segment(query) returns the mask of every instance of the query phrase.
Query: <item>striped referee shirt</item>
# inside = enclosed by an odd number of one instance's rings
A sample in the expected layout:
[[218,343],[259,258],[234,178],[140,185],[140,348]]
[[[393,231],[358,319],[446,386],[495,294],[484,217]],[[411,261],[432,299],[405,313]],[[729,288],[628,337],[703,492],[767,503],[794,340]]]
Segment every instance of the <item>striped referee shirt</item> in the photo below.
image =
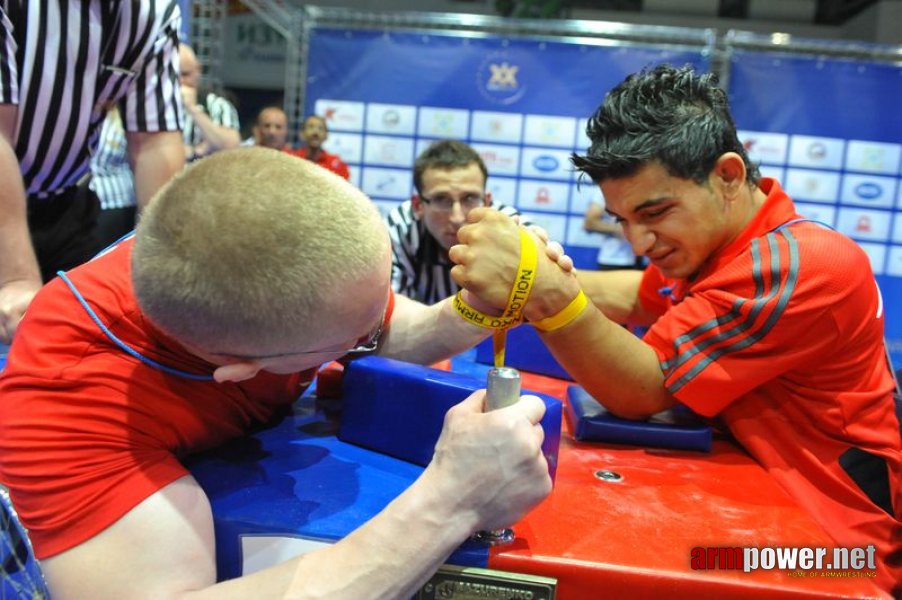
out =
[[90,161],[91,174],[90,187],[97,195],[102,209],[106,210],[137,206],[134,179],[127,151],[127,140],[117,111],[112,111],[103,122],[97,149]]
[[75,184],[88,171],[90,155],[96,145],[103,119],[109,107],[118,103],[126,131],[144,132],[177,131],[181,124],[181,100],[178,88],[178,35],[181,19],[178,0],[145,1],[73,0],[0,0],[0,103],[18,105],[16,151],[28,196],[44,198]]
[[[433,304],[456,293],[460,287],[451,279],[450,271],[454,265],[448,257],[448,253],[429,232],[423,222],[414,218],[412,202],[408,200],[391,210],[386,219],[392,244],[392,286],[394,291],[426,304]],[[520,214],[515,208],[502,205],[495,205],[496,209],[505,214],[512,216]]]
[[[215,124],[240,131],[239,115],[236,108],[228,99],[208,91],[204,96],[203,108],[206,113]],[[203,132],[196,124],[191,115],[186,112],[183,133],[184,144],[191,146],[197,146],[204,141]]]

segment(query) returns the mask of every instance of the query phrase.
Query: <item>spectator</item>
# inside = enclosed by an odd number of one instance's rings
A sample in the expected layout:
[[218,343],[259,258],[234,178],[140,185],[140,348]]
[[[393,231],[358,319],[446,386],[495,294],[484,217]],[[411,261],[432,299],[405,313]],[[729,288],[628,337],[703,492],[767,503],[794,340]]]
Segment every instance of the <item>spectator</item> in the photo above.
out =
[[[453,295],[459,288],[450,275],[453,264],[448,257],[447,250],[457,242],[457,231],[463,225],[470,210],[482,206],[492,206],[492,194],[486,191],[487,169],[479,154],[465,143],[451,140],[433,142],[417,159],[414,166],[413,182],[416,192],[409,201],[404,202],[389,213],[387,218],[392,244],[392,284],[394,291],[424,303],[431,304]],[[499,204],[498,210],[511,216],[520,214],[513,208]]]
[[98,147],[90,162],[91,174],[89,185],[100,201],[101,210],[98,217],[97,235],[100,248],[105,247],[134,229],[136,218],[136,204],[134,178],[128,159],[126,136],[118,110],[114,107],[108,113],[101,129]]
[[351,177],[347,164],[337,155],[327,152],[323,147],[324,142],[328,139],[328,129],[325,119],[316,115],[310,115],[305,119],[302,127],[301,134],[304,146],[295,151],[296,155],[311,161],[333,172],[347,180]]
[[586,231],[598,233],[602,237],[597,258],[598,270],[612,270],[638,268],[643,268],[643,261],[633,253],[630,243],[626,240],[621,227],[613,218],[605,214],[603,205],[597,202],[592,201],[586,211],[583,226]]
[[[142,217],[135,237],[43,288],[23,321],[21,344],[14,345],[0,384],[5,409],[0,414],[0,483],[6,485],[56,600],[88,598],[178,598],[199,595],[212,598],[409,598],[473,531],[508,526],[550,492],[551,483],[541,449],[543,403],[531,396],[505,409],[483,414],[481,390],[449,412],[433,460],[419,479],[378,515],[336,544],[248,576],[216,584],[214,523],[207,497],[178,459],[187,454],[219,445],[286,410],[310,382],[318,366],[347,354],[370,352],[429,363],[481,341],[486,331],[457,317],[450,302],[428,307],[390,292],[390,243],[377,209],[358,189],[323,169],[271,149],[247,148],[221,152],[191,166],[167,185]],[[109,330],[107,334],[89,315],[88,307]]]
[[184,165],[184,153],[179,139],[180,107],[176,79],[178,64],[176,46],[181,17],[177,0],[155,3],[151,9],[139,3],[109,3],[98,0],[35,0],[30,2],[0,1],[0,62],[0,173],[5,184],[0,192],[0,320],[0,342],[9,342],[36,291],[59,270],[74,267],[93,255],[98,248],[95,231],[99,202],[87,185],[78,185],[88,173],[90,157],[106,108],[118,105],[124,118],[129,155],[134,168],[137,201],[144,207],[162,184]]
[[238,111],[228,99],[200,87],[201,67],[192,48],[185,44],[179,44],[181,93],[186,112],[185,125],[183,131],[186,156],[191,161],[199,159],[220,150],[237,147],[241,143]]
[[287,152],[293,152],[287,142],[288,122],[287,115],[280,107],[274,106],[264,107],[258,114],[253,129],[253,145],[266,147]]
[[[558,313],[554,327],[539,334],[565,369],[612,413],[625,418],[643,418],[680,403],[707,417],[719,417],[735,438],[801,506],[806,507],[839,547],[876,548],[876,582],[897,598],[902,590],[902,440],[893,400],[894,384],[883,345],[884,309],[867,255],[851,239],[802,217],[775,179],[761,178],[739,141],[726,99],[714,76],[663,66],[631,76],[611,91],[588,124],[589,154],[574,157],[574,164],[601,187],[609,211],[620,222],[636,253],[652,261],[644,272],[581,272],[581,280],[545,261],[540,264],[525,314],[533,323]],[[518,261],[519,233],[513,221],[489,211],[473,212],[459,235],[463,245],[451,249],[455,277],[487,305],[504,307]],[[609,314],[651,326],[642,340],[614,324]],[[586,286],[599,310],[584,301],[579,282]]]

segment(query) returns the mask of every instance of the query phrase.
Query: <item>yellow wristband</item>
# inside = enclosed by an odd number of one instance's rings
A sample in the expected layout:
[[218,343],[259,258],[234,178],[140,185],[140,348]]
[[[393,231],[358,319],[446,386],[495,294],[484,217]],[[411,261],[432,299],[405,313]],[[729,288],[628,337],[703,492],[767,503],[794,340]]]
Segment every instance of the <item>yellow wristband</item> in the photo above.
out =
[[463,300],[461,291],[454,296],[453,302],[453,306],[456,312],[465,320],[475,325],[490,329],[501,330],[509,328],[519,323],[518,320],[507,319],[502,316],[493,316],[484,314],[471,306]]
[[585,309],[589,302],[587,297],[581,289],[576,297],[563,309],[557,313],[549,317],[535,321],[530,322],[533,326],[542,331],[548,332],[560,329],[572,322]]
[[454,296],[453,306],[457,313],[465,320],[476,325],[492,329],[505,329],[518,325],[522,319],[522,312],[533,286],[537,267],[537,248],[535,242],[525,229],[521,227],[520,234],[521,250],[519,263],[516,277],[509,295],[507,306],[500,316],[486,315],[471,306],[463,300],[461,291]]
[[522,313],[532,289],[536,274],[538,258],[538,249],[527,229],[520,227],[520,255],[517,273],[510,292],[505,310],[497,317],[486,315],[471,306],[463,300],[461,291],[456,294],[453,301],[453,307],[464,320],[479,326],[495,330],[493,341],[494,365],[499,368],[504,365],[506,342],[506,330],[519,324],[522,320]]
[[533,239],[526,229],[521,226],[520,231],[520,258],[516,277],[509,295],[506,308],[502,314],[506,318],[519,321],[523,310],[530,294],[534,283],[537,269],[537,248]]

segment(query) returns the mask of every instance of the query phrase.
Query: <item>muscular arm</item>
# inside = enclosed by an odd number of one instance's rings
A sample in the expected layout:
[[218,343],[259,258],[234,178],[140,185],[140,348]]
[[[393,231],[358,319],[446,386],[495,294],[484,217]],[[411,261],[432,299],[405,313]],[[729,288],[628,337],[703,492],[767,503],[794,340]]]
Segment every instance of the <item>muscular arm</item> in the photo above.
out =
[[183,169],[185,159],[181,133],[177,131],[167,132],[126,132],[129,159],[135,176],[135,189],[139,208],[142,209],[147,206],[156,193],[170,178]]
[[[664,377],[653,349],[611,319],[591,303],[575,320],[557,331],[540,332],[540,336],[563,367],[594,397],[613,413],[626,418],[644,418],[672,406],[676,402],[664,386]],[[508,217],[476,209],[467,216],[471,224],[463,227],[458,234],[461,244],[450,249],[450,257],[458,264],[452,270],[452,275],[459,284],[488,304],[500,310],[505,306],[519,260],[519,234],[516,226]],[[535,321],[558,313],[577,295],[581,282],[574,274],[563,271],[540,251],[537,275],[531,295],[524,312],[528,320]]]
[[452,303],[453,298],[448,298],[434,305],[425,305],[396,293],[395,298],[395,306],[390,326],[386,333],[386,337],[380,349],[380,354],[392,358],[423,364],[428,364],[448,358],[473,346],[489,336],[491,330],[468,323],[455,313]]
[[0,342],[9,343],[27,307],[42,284],[40,272],[28,231],[25,190],[13,143],[17,113],[17,106],[3,103],[0,107],[0,180],[4,181],[0,189]]
[[619,323],[629,323],[639,325],[651,325],[656,317],[643,309],[638,299],[638,292],[643,272],[632,269],[608,271],[577,271],[576,276],[582,289],[593,303],[610,319]]
[[545,407],[537,397],[527,397],[511,407],[483,415],[481,391],[449,411],[433,460],[420,477],[383,511],[336,544],[250,575],[216,584],[213,520],[208,500],[193,478],[185,476],[149,497],[115,523],[83,544],[41,562],[54,600],[144,600],[226,600],[242,598],[327,598],[341,600],[410,598],[452,551],[476,529],[491,529],[510,525],[550,492],[551,483],[541,451],[542,431],[538,424]]

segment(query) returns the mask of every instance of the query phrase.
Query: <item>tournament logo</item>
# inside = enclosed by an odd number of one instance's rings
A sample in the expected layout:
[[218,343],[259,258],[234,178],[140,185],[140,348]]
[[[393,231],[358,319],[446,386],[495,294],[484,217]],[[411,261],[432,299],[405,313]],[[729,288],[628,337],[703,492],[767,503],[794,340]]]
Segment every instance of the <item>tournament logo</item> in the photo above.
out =
[[521,81],[520,66],[505,52],[493,52],[488,54],[477,69],[476,77],[477,88],[482,96],[491,101],[498,104],[509,105],[514,103],[521,99],[525,93],[526,87]]

